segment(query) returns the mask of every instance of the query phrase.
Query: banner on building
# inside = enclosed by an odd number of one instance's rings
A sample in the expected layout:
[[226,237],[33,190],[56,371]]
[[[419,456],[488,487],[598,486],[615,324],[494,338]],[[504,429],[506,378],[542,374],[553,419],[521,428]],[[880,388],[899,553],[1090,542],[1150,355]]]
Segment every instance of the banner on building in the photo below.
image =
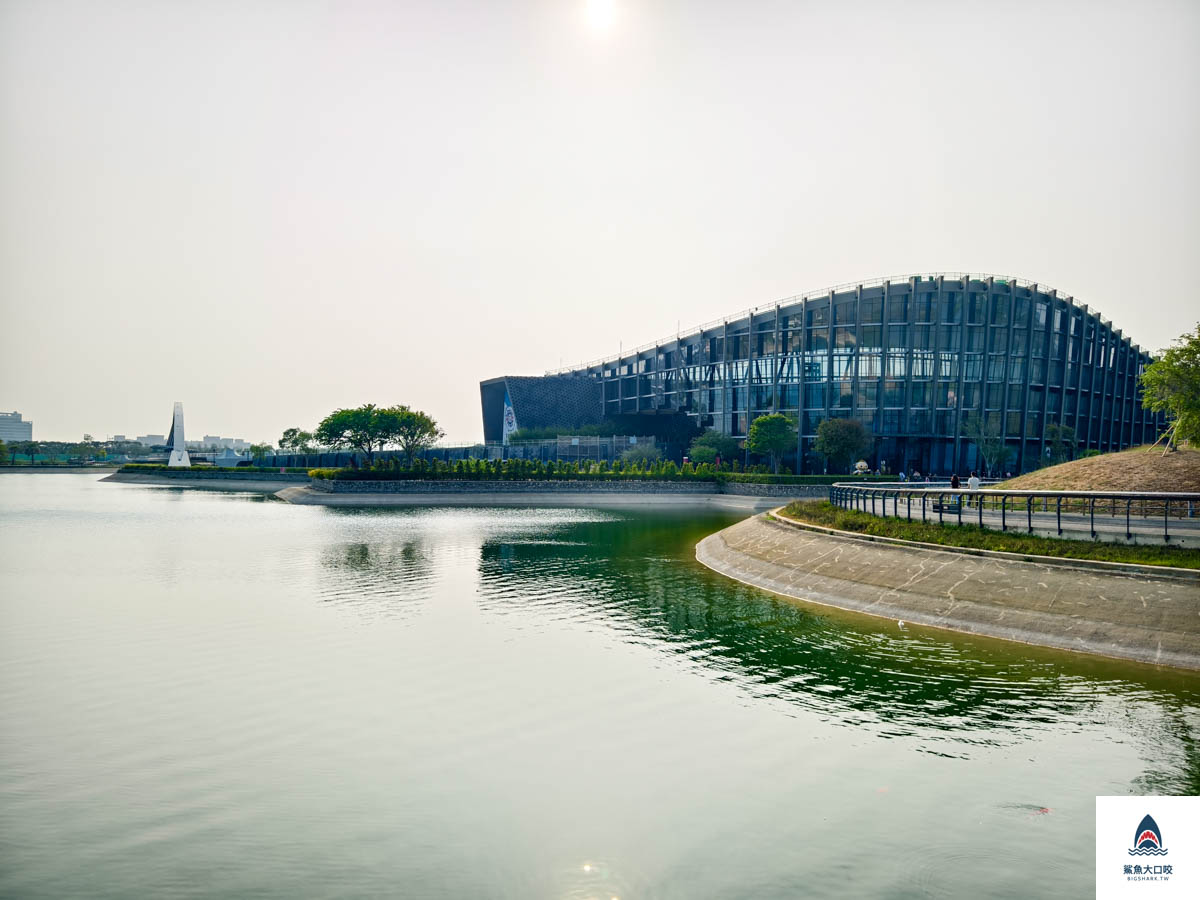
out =
[[504,444],[508,444],[511,435],[518,430],[515,413],[508,393],[506,389],[504,400],[504,412],[502,438]]

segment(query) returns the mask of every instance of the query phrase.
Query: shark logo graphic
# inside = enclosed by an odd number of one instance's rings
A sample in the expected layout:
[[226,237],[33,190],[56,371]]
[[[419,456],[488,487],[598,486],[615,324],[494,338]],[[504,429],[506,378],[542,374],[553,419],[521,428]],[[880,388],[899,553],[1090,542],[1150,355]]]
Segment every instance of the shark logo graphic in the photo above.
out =
[[1165,855],[1169,851],[1164,847],[1160,829],[1154,819],[1148,813],[1141,821],[1137,827],[1133,844],[1133,848],[1128,851],[1130,856]]

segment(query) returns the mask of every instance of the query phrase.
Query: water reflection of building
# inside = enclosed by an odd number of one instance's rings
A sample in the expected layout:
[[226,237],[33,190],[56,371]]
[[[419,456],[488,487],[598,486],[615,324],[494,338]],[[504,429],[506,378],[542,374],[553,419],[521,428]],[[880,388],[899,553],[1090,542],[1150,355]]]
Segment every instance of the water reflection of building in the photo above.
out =
[[[565,526],[549,541],[492,540],[483,544],[479,565],[481,602],[496,614],[602,622],[641,646],[653,646],[714,677],[737,682],[754,695],[790,703],[849,724],[882,723],[878,731],[888,737],[911,736],[954,743],[957,747],[926,745],[930,752],[963,753],[963,744],[1004,742],[1078,712],[1115,691],[1143,697],[1158,687],[1169,700],[1181,681],[1176,675],[1160,676],[1135,666],[954,635],[904,632],[889,623],[818,612],[705,571],[678,552],[721,525],[718,521],[658,515]],[[1144,730],[1161,730],[1172,746],[1193,746],[1184,718],[1163,719],[1149,703],[1135,727]],[[1191,787],[1200,786],[1200,753],[1189,751],[1181,768],[1189,772]],[[1191,710],[1200,706],[1193,679]]]

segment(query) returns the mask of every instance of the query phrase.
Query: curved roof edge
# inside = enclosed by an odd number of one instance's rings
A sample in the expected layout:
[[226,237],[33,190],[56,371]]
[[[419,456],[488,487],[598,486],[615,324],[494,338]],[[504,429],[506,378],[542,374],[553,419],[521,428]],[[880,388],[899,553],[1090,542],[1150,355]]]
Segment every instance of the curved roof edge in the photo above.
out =
[[[545,370],[545,375],[560,375],[576,372],[609,362],[636,355],[664,344],[697,334],[728,322],[770,311],[780,307],[794,305],[810,299],[826,298],[832,294],[852,289],[883,286],[895,283],[908,283],[914,279],[931,281],[941,278],[949,280],[984,281],[991,279],[1057,296],[1061,292],[1041,282],[1012,276],[989,273],[951,272],[922,272],[878,277],[866,280],[858,280],[790,296],[681,330],[674,335],[640,345],[614,355],[608,355],[571,365]],[[1086,304],[1080,304],[1081,308],[1091,313],[1112,328],[1112,322]],[[1073,304],[1074,295],[1063,295],[1062,299]],[[1131,341],[1131,346],[1140,351],[1140,346]],[[1122,334],[1122,330],[1114,328],[1115,333]]]

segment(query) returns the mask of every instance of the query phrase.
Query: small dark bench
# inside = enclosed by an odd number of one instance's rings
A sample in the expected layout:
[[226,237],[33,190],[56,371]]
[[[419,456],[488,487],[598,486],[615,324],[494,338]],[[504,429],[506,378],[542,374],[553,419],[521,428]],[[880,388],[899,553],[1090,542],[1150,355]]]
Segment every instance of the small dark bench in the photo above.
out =
[[931,508],[933,512],[938,512],[958,514],[961,510],[962,506],[961,500],[946,502],[933,501]]

